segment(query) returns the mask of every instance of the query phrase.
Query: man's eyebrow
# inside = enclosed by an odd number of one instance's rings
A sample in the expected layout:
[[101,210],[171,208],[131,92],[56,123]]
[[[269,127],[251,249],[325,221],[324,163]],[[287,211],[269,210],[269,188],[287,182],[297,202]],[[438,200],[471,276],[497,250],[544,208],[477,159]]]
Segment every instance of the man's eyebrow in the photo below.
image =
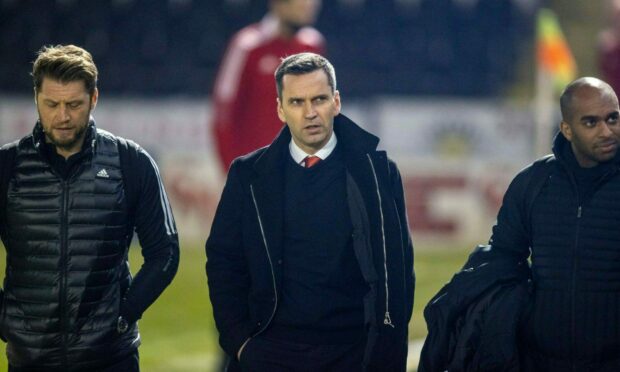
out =
[[[67,100],[66,102],[67,104],[78,103],[84,102],[84,99],[82,98],[74,98],[76,99]],[[47,103],[47,102],[52,103],[59,103],[60,101],[55,100],[51,98],[43,98],[43,101]]]
[[585,121],[596,120],[600,119],[600,117],[596,115],[585,115],[580,118],[580,121]]

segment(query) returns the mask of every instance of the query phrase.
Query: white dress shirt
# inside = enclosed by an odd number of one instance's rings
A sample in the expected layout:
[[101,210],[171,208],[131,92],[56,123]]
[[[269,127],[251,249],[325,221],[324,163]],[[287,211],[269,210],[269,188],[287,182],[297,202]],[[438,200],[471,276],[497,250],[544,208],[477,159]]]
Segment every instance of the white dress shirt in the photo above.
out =
[[308,154],[297,145],[292,138],[289,144],[289,150],[292,157],[295,162],[301,166],[305,166],[304,163],[306,156],[318,156],[321,160],[325,160],[332,152],[335,148],[337,143],[337,139],[335,134],[333,131],[330,138],[328,141],[323,148],[322,148],[314,154]]

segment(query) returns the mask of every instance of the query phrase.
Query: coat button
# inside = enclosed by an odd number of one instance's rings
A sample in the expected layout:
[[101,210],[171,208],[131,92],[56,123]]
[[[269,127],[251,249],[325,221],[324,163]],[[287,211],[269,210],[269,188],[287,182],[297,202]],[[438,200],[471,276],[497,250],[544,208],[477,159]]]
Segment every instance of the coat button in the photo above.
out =
[[280,258],[277,262],[278,265],[282,265],[282,261]]
[[275,302],[275,298],[272,298],[271,301],[274,302]]
[[261,326],[261,322],[257,322],[257,326],[261,327],[259,326]]

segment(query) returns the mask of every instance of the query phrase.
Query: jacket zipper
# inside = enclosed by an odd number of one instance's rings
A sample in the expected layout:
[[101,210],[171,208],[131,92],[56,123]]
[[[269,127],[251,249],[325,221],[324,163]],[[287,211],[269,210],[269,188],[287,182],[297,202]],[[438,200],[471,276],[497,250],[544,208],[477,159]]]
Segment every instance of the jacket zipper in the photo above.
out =
[[[250,185],[250,189],[258,220],[261,233],[267,256],[270,266],[272,277],[272,281],[274,293],[274,304],[271,316],[263,327],[257,332],[251,337],[257,336],[265,330],[271,322],[274,317],[278,304],[278,297],[275,277],[275,273],[271,256],[269,251],[266,237],[263,226],[262,221],[252,185]],[[259,325],[260,328],[260,322]]]
[[[578,206],[576,215],[577,221],[575,232],[575,240],[573,250],[573,265],[571,285],[571,364],[571,368],[573,371],[577,371],[576,359],[575,352],[577,348],[576,333],[576,303],[577,259],[581,221],[582,215],[582,207],[586,200],[580,200],[578,187],[574,175],[567,166],[564,166],[565,169],[573,186],[574,190],[577,195]],[[594,194],[600,185],[618,169],[615,169],[610,172],[606,173],[589,192],[589,195]]]
[[570,338],[571,368],[572,371],[577,371],[575,355],[576,347],[576,295],[577,257],[579,241],[580,226],[580,222],[582,214],[582,206],[583,202],[580,197],[579,190],[575,177],[568,167],[565,167],[577,198],[577,209],[576,214],[577,222],[575,228],[575,239],[573,249],[573,260],[571,278],[571,320],[571,334]]
[[377,195],[378,199],[379,209],[381,224],[382,242],[385,280],[385,311],[383,324],[395,328],[390,316],[389,307],[389,287],[388,280],[387,263],[386,242],[385,235],[384,216],[382,206],[382,200],[379,187],[377,175],[370,154],[366,153],[372,171],[375,182]]
[[62,180],[62,197],[61,224],[60,249],[61,253],[60,266],[60,275],[59,304],[61,325],[62,345],[62,362],[65,367],[68,367],[68,362],[67,358],[68,350],[68,330],[67,307],[66,299],[67,295],[67,272],[68,226],[68,181]]

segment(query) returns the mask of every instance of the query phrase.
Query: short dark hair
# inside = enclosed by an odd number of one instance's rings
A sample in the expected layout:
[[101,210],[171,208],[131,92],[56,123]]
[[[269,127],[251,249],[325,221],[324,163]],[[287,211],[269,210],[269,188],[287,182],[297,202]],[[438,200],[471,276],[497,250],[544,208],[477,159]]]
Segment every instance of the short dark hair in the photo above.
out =
[[560,107],[562,116],[562,120],[568,123],[572,120],[573,112],[573,99],[576,92],[586,86],[598,89],[602,92],[615,95],[613,88],[607,83],[597,78],[591,77],[581,77],[568,84],[563,91],[560,98]]
[[275,72],[276,87],[278,96],[278,98],[282,99],[283,81],[283,77],[288,74],[299,75],[310,73],[320,69],[324,71],[327,76],[329,84],[333,94],[336,89],[336,79],[335,70],[332,64],[324,57],[314,53],[304,52],[305,53],[294,54],[283,59]]
[[54,46],[43,46],[37,53],[37,57],[33,64],[32,74],[35,91],[37,95],[44,79],[46,77],[65,83],[76,81],[83,81],[88,92],[92,96],[97,86],[98,71],[91,54],[83,48],[73,45],[58,45]]

